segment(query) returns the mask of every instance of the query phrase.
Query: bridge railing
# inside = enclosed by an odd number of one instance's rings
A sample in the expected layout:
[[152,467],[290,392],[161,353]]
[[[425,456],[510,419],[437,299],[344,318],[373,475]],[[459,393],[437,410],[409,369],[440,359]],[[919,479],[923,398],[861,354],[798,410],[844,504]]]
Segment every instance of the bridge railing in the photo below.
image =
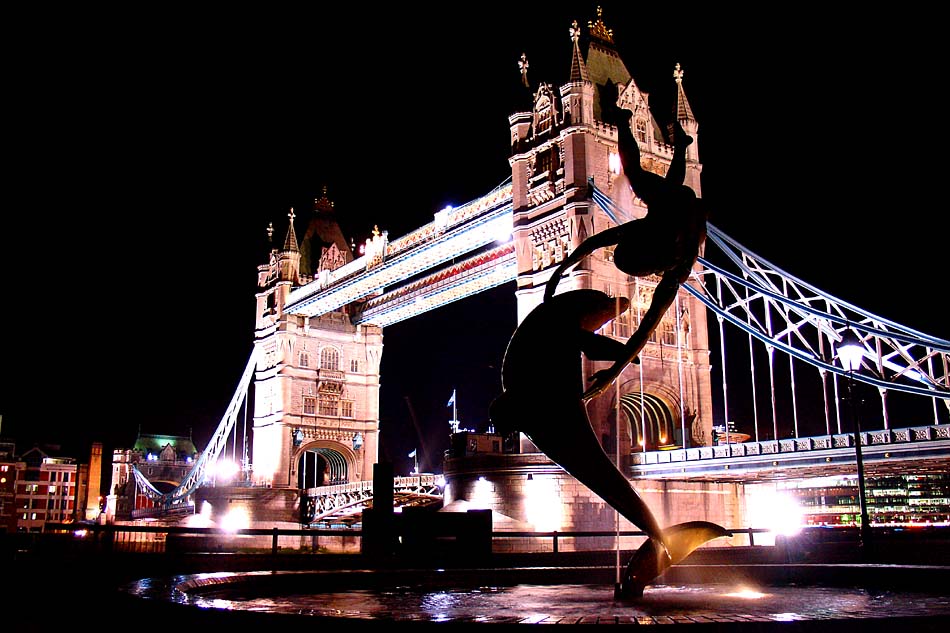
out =
[[[47,524],[45,535],[52,537],[75,536],[74,545],[76,549],[138,553],[218,553],[235,552],[264,554],[309,553],[315,554],[325,550],[317,545],[328,537],[347,541],[351,546],[336,553],[359,554],[363,530],[356,528],[249,528],[234,530],[218,528],[151,525]],[[641,531],[491,531],[494,553],[559,553],[565,551],[609,551],[611,547],[581,547],[578,542],[590,539],[620,540],[622,549],[635,549],[647,536]],[[727,530],[732,539],[727,546],[756,546],[756,535],[773,535],[775,530],[765,528],[741,527]],[[760,545],[771,545],[768,538],[760,540]],[[185,547],[183,537],[194,542]],[[522,543],[514,546],[508,545],[513,541]]]
[[[346,495],[356,493],[371,491],[373,487],[372,479],[310,488],[305,490],[305,495],[311,497]],[[437,485],[437,476],[433,474],[421,474],[416,476],[394,477],[394,490],[417,490],[430,488]]]
[[[776,440],[750,441],[682,449],[661,451],[634,452],[631,457],[634,466],[752,456],[786,454],[822,450],[854,447],[854,438],[852,433],[809,437],[787,438]],[[889,429],[865,431],[860,432],[862,446],[870,447],[890,445],[907,445],[950,440],[950,425],[931,425],[898,429]]]

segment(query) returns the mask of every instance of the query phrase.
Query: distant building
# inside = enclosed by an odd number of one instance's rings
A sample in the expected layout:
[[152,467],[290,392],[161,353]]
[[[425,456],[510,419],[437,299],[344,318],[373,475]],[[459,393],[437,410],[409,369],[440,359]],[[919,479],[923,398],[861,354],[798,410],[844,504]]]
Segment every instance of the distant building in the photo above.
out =
[[136,482],[133,471],[135,467],[161,493],[169,492],[177,488],[194,466],[195,461],[201,456],[191,437],[168,435],[140,434],[131,449],[117,449],[113,451],[112,464],[112,475],[106,510],[108,522],[132,519],[136,511],[145,511],[151,508],[152,502]]
[[4,439],[0,439],[0,533],[16,532],[17,525],[16,486],[17,476],[17,461],[15,455],[15,443]]
[[24,453],[16,464],[15,501],[17,513],[17,530],[28,532],[44,532],[48,523],[63,523],[75,520],[77,486],[79,469],[76,459],[67,457],[52,457],[37,446]]

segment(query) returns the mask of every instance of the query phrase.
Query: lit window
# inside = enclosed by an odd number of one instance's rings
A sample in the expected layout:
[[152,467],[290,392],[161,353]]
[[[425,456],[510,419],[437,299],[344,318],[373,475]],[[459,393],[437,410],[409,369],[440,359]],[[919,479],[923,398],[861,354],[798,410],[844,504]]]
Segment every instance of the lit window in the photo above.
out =
[[316,412],[316,398],[307,396],[303,397],[303,413],[306,415],[314,415]]
[[56,492],[57,487],[54,485],[50,485],[48,488],[48,492],[51,494],[55,494]]
[[628,338],[630,335],[630,322],[629,313],[625,311],[615,318],[613,322],[614,335],[618,337]]
[[319,409],[319,414],[322,416],[328,416],[335,417],[339,415],[338,410],[338,401],[335,395],[324,394],[320,396]]
[[7,466],[9,465],[4,465],[0,466],[0,471],[5,472],[7,472],[9,467]]
[[326,347],[321,350],[320,365],[320,369],[331,370],[339,370],[340,364],[339,351],[331,347]]
[[667,345],[677,345],[676,336],[675,323],[672,321],[666,320],[668,321],[663,321],[662,344]]
[[638,118],[635,123],[636,135],[637,139],[641,142],[646,142],[647,138],[646,128],[646,120]]

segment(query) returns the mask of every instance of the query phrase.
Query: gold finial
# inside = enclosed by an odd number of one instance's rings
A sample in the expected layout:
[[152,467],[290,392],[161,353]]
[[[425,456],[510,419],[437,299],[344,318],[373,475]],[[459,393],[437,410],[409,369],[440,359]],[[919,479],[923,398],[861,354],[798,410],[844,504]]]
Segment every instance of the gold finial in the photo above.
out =
[[573,20],[571,27],[569,30],[570,35],[573,42],[576,46],[580,35],[580,31],[579,26],[576,20]]
[[613,29],[607,29],[602,20],[602,7],[598,6],[597,9],[597,19],[596,23],[589,21],[588,26],[592,36],[608,43],[613,44]]
[[529,65],[527,58],[525,53],[522,53],[520,60],[519,59],[518,64],[522,77],[522,82],[525,87],[528,87],[527,72]]
[[673,75],[674,80],[678,83],[681,83],[683,78],[684,73],[679,63],[676,63]]
[[293,207],[291,207],[289,212],[288,214],[288,218],[289,216],[291,222],[293,222],[295,218],[295,215]]
[[380,234],[378,227],[378,225],[374,225],[373,234],[374,237],[378,237]]
[[273,223],[269,222],[267,229],[266,229],[268,237],[268,241],[272,243],[272,238],[274,231]]

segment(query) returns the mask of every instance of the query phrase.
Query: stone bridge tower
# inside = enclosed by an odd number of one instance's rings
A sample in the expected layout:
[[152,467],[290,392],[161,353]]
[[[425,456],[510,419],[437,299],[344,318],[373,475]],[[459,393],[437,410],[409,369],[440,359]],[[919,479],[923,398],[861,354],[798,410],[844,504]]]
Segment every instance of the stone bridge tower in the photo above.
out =
[[[621,105],[635,112],[630,124],[641,149],[643,167],[663,176],[672,158],[671,131],[674,117],[695,140],[688,149],[686,184],[701,196],[698,127],[683,88],[683,70],[677,65],[670,88],[676,90],[676,107],[663,128],[650,110],[649,95],[636,84],[614,46],[613,33],[599,17],[589,25],[585,56],[582,34],[576,22],[571,29],[571,59],[568,81],[556,87],[546,83],[531,85],[527,78],[528,62],[523,55],[520,63],[526,96],[525,109],[510,116],[514,230],[518,266],[517,293],[519,323],[542,299],[545,285],[556,265],[587,237],[618,223],[645,216],[648,210],[632,193],[619,165],[616,128],[601,121],[599,91],[608,81],[618,86]],[[654,450],[665,445],[694,446],[711,443],[712,408],[706,308],[683,289],[641,356],[641,364],[628,366],[614,388],[589,402],[588,411],[608,453],[614,455],[618,412],[620,417],[620,455],[629,455],[632,450]],[[606,326],[603,332],[626,341],[649,306],[658,277],[631,278],[612,265],[612,248],[595,252],[569,271],[560,282],[558,293],[572,289],[598,289],[612,296],[622,295],[631,299],[631,308]],[[590,183],[608,196],[626,215],[612,218],[593,201]],[[608,365],[583,359],[583,374],[587,377]]]
[[268,263],[259,266],[255,335],[255,343],[263,352],[254,377],[253,455],[252,476],[254,483],[277,488],[306,488],[372,478],[372,465],[377,461],[379,416],[379,367],[382,350],[382,328],[351,323],[348,307],[312,318],[283,312],[290,291],[353,260],[353,253],[345,240],[324,187],[323,197],[316,199],[302,239],[299,244],[294,225],[296,217],[291,208],[288,231],[282,248],[272,248]]

